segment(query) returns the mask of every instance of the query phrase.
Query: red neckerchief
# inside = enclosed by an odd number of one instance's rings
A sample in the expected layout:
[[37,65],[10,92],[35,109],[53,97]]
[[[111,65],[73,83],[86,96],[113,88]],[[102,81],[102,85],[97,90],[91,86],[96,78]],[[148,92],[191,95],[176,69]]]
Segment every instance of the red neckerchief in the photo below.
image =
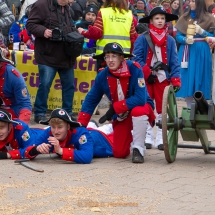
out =
[[149,33],[151,37],[153,44],[158,45],[156,46],[161,47],[165,42],[167,38],[168,32],[167,34],[168,28],[166,24],[165,24],[163,28],[161,29],[156,28],[153,24],[149,24]]
[[14,129],[13,126],[9,134],[6,139],[5,139],[1,141],[0,142],[0,151],[8,152],[7,151],[5,147],[8,143],[12,142],[12,141],[14,138]]
[[113,70],[109,69],[110,73],[117,77],[126,77],[131,76],[130,73],[130,72],[127,65],[126,60],[124,60],[120,65],[117,70]]
[[60,147],[62,148],[66,148],[68,143],[70,142],[72,135],[73,131],[72,130],[68,130],[67,136],[66,137],[63,141],[59,141]]

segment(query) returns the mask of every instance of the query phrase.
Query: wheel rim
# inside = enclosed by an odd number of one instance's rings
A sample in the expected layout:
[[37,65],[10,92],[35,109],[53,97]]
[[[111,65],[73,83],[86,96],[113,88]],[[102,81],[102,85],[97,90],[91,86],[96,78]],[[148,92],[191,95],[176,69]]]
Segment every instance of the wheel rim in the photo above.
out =
[[175,118],[179,118],[178,117],[177,105],[175,95],[172,86],[167,86],[164,91],[163,97],[162,108],[162,132],[163,136],[164,152],[167,162],[171,163],[175,161],[176,156],[177,152],[178,138],[178,131],[174,131],[174,122]]

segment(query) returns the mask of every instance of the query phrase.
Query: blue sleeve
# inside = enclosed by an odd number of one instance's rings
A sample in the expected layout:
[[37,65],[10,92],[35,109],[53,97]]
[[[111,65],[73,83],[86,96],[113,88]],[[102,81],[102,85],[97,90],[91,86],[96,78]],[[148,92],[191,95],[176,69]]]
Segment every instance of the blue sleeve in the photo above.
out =
[[21,122],[23,128],[24,129],[20,130],[15,129],[15,138],[17,139],[19,147],[19,151],[21,156],[21,158],[25,158],[25,153],[27,148],[30,146],[36,145],[36,139],[39,134],[42,133],[43,130],[39,129],[33,129],[29,128],[29,126],[23,122],[19,120],[15,120]]
[[75,133],[73,133],[71,143],[74,144],[75,148],[74,153],[74,159],[73,161],[77,163],[88,164],[92,161],[93,155],[93,140],[87,129],[83,127],[82,127],[75,129],[78,131]]
[[[10,93],[14,95],[10,95],[10,97],[12,97],[14,96],[15,101],[15,105],[17,106],[19,111],[18,112],[17,114],[19,115],[19,112],[23,109],[27,109],[31,111],[32,109],[29,92],[28,91],[26,84],[22,75],[16,69],[11,66],[7,66],[6,69],[8,70],[7,72],[8,76],[6,82],[7,84],[9,81],[10,85],[9,87],[8,85],[8,90],[10,86],[12,90]],[[19,77],[11,72],[12,69],[16,70],[17,74],[19,74]],[[7,85],[6,88],[7,90]]]
[[21,32],[20,29],[19,25],[15,22],[14,22],[11,27],[9,31],[8,37],[9,35],[9,38],[11,33],[13,36],[13,42],[20,42],[19,32],[20,33]]
[[214,37],[213,33],[208,32],[204,30],[202,35],[200,36],[203,37]]
[[176,40],[180,43],[185,45],[186,43],[186,35],[181,33],[180,31],[177,31],[176,38]]
[[168,48],[168,52],[169,54],[170,52],[170,56],[168,53],[168,60],[169,65],[168,65],[170,69],[171,73],[170,74],[170,78],[175,77],[181,78],[179,77],[181,77],[180,72],[180,65],[178,59],[177,49],[175,40],[170,36],[169,35],[169,39],[168,37],[170,44],[169,42],[170,46]]
[[140,35],[142,36],[139,36],[136,40],[134,44],[133,54],[136,56],[131,59],[139,63],[141,66],[142,68],[146,63],[146,59],[148,51],[148,45],[144,35]]

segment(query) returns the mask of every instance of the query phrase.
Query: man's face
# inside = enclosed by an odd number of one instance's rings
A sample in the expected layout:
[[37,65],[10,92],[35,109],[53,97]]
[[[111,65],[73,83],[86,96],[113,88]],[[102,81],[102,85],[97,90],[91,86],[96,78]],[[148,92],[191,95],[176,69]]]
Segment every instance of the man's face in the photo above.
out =
[[0,125],[0,141],[2,141],[6,139],[10,132],[12,127],[12,124],[7,123],[5,122],[1,122]]
[[169,9],[170,7],[170,3],[168,2],[164,2],[162,5],[165,10]]
[[145,6],[144,2],[140,0],[136,2],[138,3],[136,5],[138,10],[144,10]]
[[69,0],[57,0],[58,4],[62,6],[64,6],[68,4],[69,2]]
[[124,56],[118,54],[112,53],[106,53],[104,58],[108,67],[109,67],[109,69],[113,70],[117,70],[120,65],[124,59]]
[[150,24],[153,24],[156,28],[160,29],[164,27],[166,21],[165,16],[164,14],[157,14],[153,16],[151,20],[150,18]]
[[66,138],[69,128],[70,130],[70,125],[66,122],[62,122],[62,123],[55,125],[56,124],[52,125],[51,126],[51,131],[53,135],[57,140],[62,141]]
[[86,12],[85,20],[88,22],[90,22],[94,23],[96,19],[96,14],[94,13],[88,12],[87,14]]

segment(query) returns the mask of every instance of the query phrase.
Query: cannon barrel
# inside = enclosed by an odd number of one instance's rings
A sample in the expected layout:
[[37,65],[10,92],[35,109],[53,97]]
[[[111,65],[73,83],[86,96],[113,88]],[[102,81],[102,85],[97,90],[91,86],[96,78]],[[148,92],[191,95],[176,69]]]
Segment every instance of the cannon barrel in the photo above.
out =
[[193,96],[193,97],[196,102],[197,106],[197,110],[198,110],[200,114],[208,114],[208,104],[204,97],[203,93],[200,91],[196,91]]

